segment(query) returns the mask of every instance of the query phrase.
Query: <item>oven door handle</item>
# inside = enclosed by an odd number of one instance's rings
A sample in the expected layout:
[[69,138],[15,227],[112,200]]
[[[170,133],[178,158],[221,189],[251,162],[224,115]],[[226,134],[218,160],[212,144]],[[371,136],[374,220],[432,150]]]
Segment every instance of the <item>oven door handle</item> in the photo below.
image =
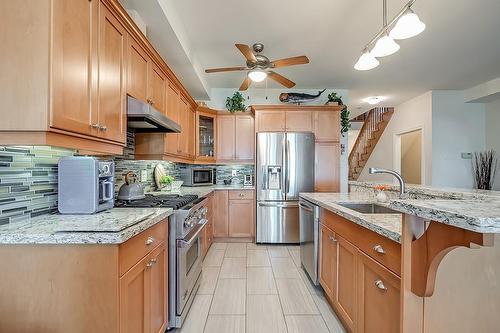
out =
[[183,239],[177,240],[177,246],[183,248],[185,248],[190,247],[195,240],[199,235],[203,229],[208,220],[205,219],[201,219],[199,223],[197,228],[188,234],[188,239]]

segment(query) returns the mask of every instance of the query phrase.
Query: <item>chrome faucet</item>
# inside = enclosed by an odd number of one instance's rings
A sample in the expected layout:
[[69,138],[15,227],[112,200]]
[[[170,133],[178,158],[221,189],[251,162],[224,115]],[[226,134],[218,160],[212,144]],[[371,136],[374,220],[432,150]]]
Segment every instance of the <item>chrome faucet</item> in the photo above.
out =
[[402,177],[398,172],[391,170],[379,168],[369,168],[369,174],[385,173],[393,175],[399,181],[400,187],[400,196],[402,196],[405,192],[405,183]]

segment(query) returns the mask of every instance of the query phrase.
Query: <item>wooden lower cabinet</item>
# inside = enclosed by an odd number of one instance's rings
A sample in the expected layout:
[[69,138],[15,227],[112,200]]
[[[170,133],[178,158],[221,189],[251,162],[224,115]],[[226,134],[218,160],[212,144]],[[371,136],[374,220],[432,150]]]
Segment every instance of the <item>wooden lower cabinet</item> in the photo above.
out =
[[[374,233],[340,217],[332,213],[322,209],[320,216],[320,235],[319,280],[331,305],[349,332],[370,333],[391,333],[400,331],[400,292],[401,284],[400,277],[383,265],[380,259],[371,257],[360,249],[367,240],[366,233]],[[398,248],[389,246],[385,243],[386,248],[392,250],[396,258]],[[377,243],[383,243],[383,236],[375,235],[380,238]],[[390,266],[394,265],[392,260]]]
[[228,211],[229,219],[229,237],[252,237],[254,234],[254,200],[229,200],[229,207]]
[[357,293],[358,307],[358,327],[357,332],[368,333],[395,333],[400,332],[400,278],[359,250],[358,255],[358,289]]
[[214,192],[214,199],[213,206],[214,204],[213,221],[214,219],[213,226],[213,237],[228,237],[228,190],[220,190]]
[[320,254],[319,258],[320,262],[319,267],[319,279],[320,283],[328,297],[333,301],[336,288],[336,272],[337,266],[336,262],[337,254],[337,250],[334,232],[322,224],[320,230]]

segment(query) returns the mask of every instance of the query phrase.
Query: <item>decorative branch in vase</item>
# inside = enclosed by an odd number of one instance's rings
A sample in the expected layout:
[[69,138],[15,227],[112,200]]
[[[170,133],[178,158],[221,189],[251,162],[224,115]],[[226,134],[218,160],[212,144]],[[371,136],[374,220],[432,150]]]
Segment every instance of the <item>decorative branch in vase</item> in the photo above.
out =
[[491,150],[486,150],[488,151],[474,153],[474,158],[472,162],[472,166],[475,186],[477,189],[488,190],[492,189],[496,174],[497,168],[497,160],[495,151]]

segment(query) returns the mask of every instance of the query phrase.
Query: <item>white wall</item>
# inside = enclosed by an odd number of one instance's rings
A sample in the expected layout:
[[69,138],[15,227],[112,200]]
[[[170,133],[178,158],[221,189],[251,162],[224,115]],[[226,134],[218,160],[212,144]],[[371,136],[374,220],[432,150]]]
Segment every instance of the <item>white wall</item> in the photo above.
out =
[[[324,88],[312,89],[298,89],[274,88],[270,89],[260,88],[251,88],[241,94],[245,97],[245,106],[253,105],[274,104],[282,104],[279,100],[279,95],[283,92],[298,92],[311,94],[315,95]],[[237,89],[231,88],[211,88],[210,101],[206,102],[209,107],[221,110],[226,110],[225,104],[226,102],[226,98],[232,96]],[[318,99],[306,105],[322,105],[326,103],[328,93],[335,92],[342,97],[344,104],[347,104],[348,100],[348,91],[344,89],[327,89]]]
[[432,91],[432,124],[433,128],[432,139],[432,186],[442,187],[473,188],[474,182],[472,171],[472,160],[461,158],[461,153],[476,152],[485,150],[485,106],[481,103],[464,103],[464,92],[454,90]]
[[[486,110],[486,149],[491,149],[495,150],[497,154],[497,157],[500,161],[500,99],[485,104]],[[500,166],[497,169],[497,174],[493,188],[495,190],[500,190]]]
[[395,111],[390,121],[368,161],[358,180],[363,181],[381,181],[389,183],[395,183],[396,181],[393,176],[381,174],[373,175],[368,174],[368,167],[378,167],[390,169],[398,169],[394,162],[394,146],[397,135],[415,130],[421,128],[422,130],[423,144],[422,148],[423,154],[423,170],[422,184],[430,185],[432,181],[432,93],[430,91],[395,107]]

